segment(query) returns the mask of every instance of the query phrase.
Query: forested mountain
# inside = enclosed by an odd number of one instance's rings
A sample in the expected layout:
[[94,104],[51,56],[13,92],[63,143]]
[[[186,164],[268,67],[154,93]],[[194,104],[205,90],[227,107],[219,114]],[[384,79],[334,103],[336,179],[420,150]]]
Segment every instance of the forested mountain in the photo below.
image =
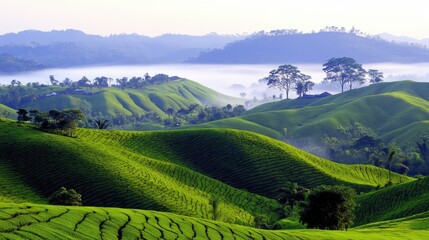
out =
[[80,31],[75,30],[55,31],[45,32],[32,30],[15,33],[11,33],[0,36],[0,53],[6,53],[15,57],[29,59],[50,67],[58,67],[101,64],[128,64],[151,63],[167,63],[182,62],[190,58],[198,55],[201,51],[214,48],[220,48],[230,42],[243,38],[243,36],[233,35],[223,35],[211,34],[203,36],[195,36],[171,34],[167,34],[156,37],[150,37],[134,34],[129,34],[111,35],[106,37],[86,34]]
[[202,53],[200,56],[190,61],[191,63],[241,64],[286,63],[284,62],[305,63],[323,63],[327,60],[333,57],[341,57],[345,56],[354,58],[359,62],[399,62],[403,63],[416,62],[425,62],[429,61],[429,49],[415,44],[389,42],[378,37],[364,36],[360,34],[352,32],[344,32],[330,31],[328,32],[309,33],[287,32],[280,32],[256,34],[248,38],[238,41],[229,44],[223,48]]

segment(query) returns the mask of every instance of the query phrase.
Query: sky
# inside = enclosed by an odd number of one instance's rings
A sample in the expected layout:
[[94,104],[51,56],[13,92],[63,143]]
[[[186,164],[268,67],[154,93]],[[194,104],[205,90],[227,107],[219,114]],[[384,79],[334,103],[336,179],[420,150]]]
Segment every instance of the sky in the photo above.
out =
[[268,31],[279,29],[296,29],[306,32],[317,31],[327,26],[333,26],[350,28],[354,27],[368,34],[375,34],[387,32],[396,35],[413,37],[418,39],[429,38],[429,15],[426,1],[420,0],[409,0],[405,1],[387,0],[287,0],[0,0],[0,34],[31,29],[47,31],[52,30],[77,29],[87,33],[107,36],[111,34],[132,33],[151,36],[155,36],[167,33],[177,33],[195,35],[203,35],[214,32],[221,34],[234,34],[251,33],[262,30]]

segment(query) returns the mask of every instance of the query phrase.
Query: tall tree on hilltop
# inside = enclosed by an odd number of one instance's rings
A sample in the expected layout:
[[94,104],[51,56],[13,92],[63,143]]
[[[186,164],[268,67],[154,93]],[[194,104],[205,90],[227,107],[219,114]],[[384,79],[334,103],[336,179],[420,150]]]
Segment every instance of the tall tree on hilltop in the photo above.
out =
[[357,63],[353,58],[344,57],[340,58],[331,58],[327,63],[323,64],[323,70],[328,76],[324,79],[331,82],[339,82],[341,86],[341,91],[344,92],[344,85],[348,84],[351,91],[354,83],[360,84],[360,85],[365,83],[365,77],[366,71],[362,67],[362,65]]
[[376,83],[382,82],[384,77],[383,74],[384,73],[377,70],[371,69],[368,70],[369,82],[373,84]]
[[277,88],[281,91],[285,91],[286,93],[286,98],[289,99],[289,92],[293,85],[294,84],[301,81],[305,82],[312,78],[311,77],[311,76],[301,73],[299,69],[295,66],[287,64],[288,65],[282,65],[278,67],[278,68],[271,71],[270,70],[270,74],[267,78],[268,82],[267,83],[268,86]]

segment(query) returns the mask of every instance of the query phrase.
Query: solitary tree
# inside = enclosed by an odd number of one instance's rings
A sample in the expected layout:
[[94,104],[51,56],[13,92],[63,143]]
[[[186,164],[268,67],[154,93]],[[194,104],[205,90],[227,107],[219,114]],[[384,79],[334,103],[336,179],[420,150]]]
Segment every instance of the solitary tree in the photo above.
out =
[[94,128],[102,130],[105,129],[109,128],[111,125],[110,121],[106,119],[98,118],[93,121]]
[[50,204],[59,205],[80,206],[82,205],[82,201],[81,194],[77,193],[74,189],[69,189],[68,191],[65,187],[61,187],[60,189],[55,192],[50,196],[48,200]]
[[348,84],[351,91],[353,84],[358,83],[356,84],[361,84],[365,83],[365,77],[366,71],[362,67],[362,65],[357,63],[353,58],[343,57],[341,58],[333,58],[323,65],[323,71],[326,72],[327,76],[325,80],[333,82],[339,82],[341,86],[341,91],[344,92],[344,84]]
[[295,66],[287,64],[288,65],[282,65],[280,66],[276,69],[272,70],[267,78],[268,82],[267,83],[268,86],[272,87],[277,88],[281,91],[285,91],[286,93],[286,98],[289,99],[289,92],[293,85],[299,81],[306,81],[310,79],[311,79],[311,77],[300,72],[300,70]]
[[356,206],[355,200],[356,192],[351,188],[343,186],[329,186],[324,185],[314,188],[309,195],[307,205],[306,203],[300,217],[300,223],[307,224],[307,228],[313,228],[335,230],[340,230],[347,229],[353,223],[354,215],[354,210]]
[[382,82],[384,77],[383,74],[384,73],[377,70],[371,69],[368,70],[369,82],[373,84],[376,83]]

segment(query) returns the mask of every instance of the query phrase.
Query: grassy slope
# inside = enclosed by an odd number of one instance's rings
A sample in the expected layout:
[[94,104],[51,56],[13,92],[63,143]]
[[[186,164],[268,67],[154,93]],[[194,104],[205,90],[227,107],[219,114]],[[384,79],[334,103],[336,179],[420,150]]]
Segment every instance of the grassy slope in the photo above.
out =
[[373,192],[361,195],[357,199],[360,206],[357,211],[357,219],[356,223],[357,225],[386,220],[409,216],[415,214],[429,211],[429,178],[426,177],[412,182],[386,188]]
[[59,94],[56,96],[42,98],[24,106],[25,108],[36,109],[43,111],[48,111],[52,109],[79,108],[89,109],[91,112],[96,113],[100,112],[105,115],[125,114],[129,115],[134,114],[143,114],[150,111],[165,115],[165,111],[170,108],[177,110],[181,108],[186,108],[192,104],[209,105],[214,105],[239,104],[241,100],[237,98],[229,97],[208,88],[198,83],[188,80],[183,80],[163,84],[147,86],[143,90],[127,89],[123,90],[115,88],[111,88],[99,89],[93,88],[95,94],[91,95],[73,94]]
[[0,120],[4,118],[5,118],[5,117],[4,113],[8,113],[10,114],[9,118],[14,119],[16,119],[17,114],[16,113],[17,111],[9,107],[2,104],[0,104]]
[[62,239],[66,238],[83,239],[274,239],[382,239],[427,239],[429,232],[429,218],[427,214],[418,216],[412,218],[374,224],[366,228],[352,229],[345,231],[302,230],[276,231],[264,230],[202,219],[189,217],[168,213],[140,210],[109,208],[52,206],[44,205],[30,205],[0,204],[0,237],[8,239]]
[[[41,132],[25,126],[18,126],[14,123],[0,123],[0,140],[1,163],[17,175],[15,184],[3,185],[9,187],[6,191],[10,191],[8,199],[22,197],[18,191],[11,191],[17,186],[23,189],[32,189],[25,201],[32,202],[40,202],[41,197],[45,198],[62,186],[75,189],[82,194],[85,205],[125,207],[130,208],[140,208],[174,212],[185,215],[207,218],[213,218],[213,209],[209,203],[210,199],[217,198],[222,199],[219,208],[221,215],[220,220],[245,224],[252,224],[254,214],[274,214],[277,205],[273,200],[231,187],[221,182],[205,176],[185,167],[169,162],[156,160],[120,146],[109,142],[108,138],[103,138],[103,132],[91,130],[83,130],[78,134],[89,138],[95,137],[93,142],[84,138],[74,139]],[[127,136],[127,132],[109,132],[119,143]],[[134,144],[140,144],[137,140]],[[156,151],[162,151],[161,147]]]
[[[208,217],[212,214],[208,202],[211,195],[225,199],[225,211],[243,211],[246,221],[251,221],[250,213],[263,213],[272,208],[274,201],[251,194],[236,189],[246,189],[250,192],[270,197],[274,196],[274,189],[281,186],[287,181],[293,181],[310,188],[322,184],[345,184],[362,191],[370,190],[376,186],[384,184],[387,178],[387,170],[365,165],[342,165],[316,157],[283,143],[264,136],[248,132],[229,130],[193,130],[144,132],[103,131],[80,129],[76,139],[49,134],[24,126],[2,122],[0,136],[2,140],[0,147],[2,163],[20,174],[27,185],[42,196],[47,196],[62,186],[75,188],[84,195],[86,205],[111,206],[165,210],[195,216]],[[394,174],[393,182],[411,181],[411,178]]]
[[[408,81],[377,84],[321,99],[309,99],[287,100],[263,105],[249,111],[247,115],[238,118],[219,121],[201,125],[200,127],[214,128],[218,126],[250,130],[273,137],[308,138],[318,142],[323,134],[335,132],[338,126],[348,127],[354,122],[359,122],[372,129],[386,140],[401,140],[401,136],[407,137],[407,142],[401,141],[401,145],[411,143],[421,136],[429,135],[429,129],[426,121],[429,117],[429,97],[427,93],[429,89],[429,83],[419,83]],[[284,134],[287,128],[287,135]]]

